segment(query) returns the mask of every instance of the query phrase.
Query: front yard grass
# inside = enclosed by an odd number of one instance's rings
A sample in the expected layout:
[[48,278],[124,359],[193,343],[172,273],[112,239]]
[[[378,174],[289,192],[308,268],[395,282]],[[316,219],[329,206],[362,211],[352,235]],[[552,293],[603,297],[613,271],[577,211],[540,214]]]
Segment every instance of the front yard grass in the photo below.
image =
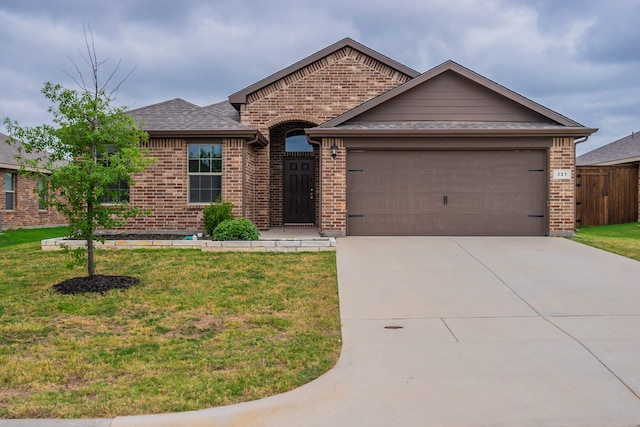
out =
[[100,251],[96,259],[99,274],[129,275],[140,278],[142,283],[125,291],[113,290],[103,294],[62,295],[53,292],[52,284],[84,273],[82,269],[71,271],[63,267],[63,254],[58,252],[40,252],[38,242],[0,245],[0,418],[85,418],[194,410],[256,399],[293,389],[321,375],[336,363],[341,348],[335,256],[334,252],[306,253],[204,253],[194,250]]
[[640,261],[640,223],[628,223],[628,224],[582,227],[574,234],[573,240],[582,243],[627,257]]

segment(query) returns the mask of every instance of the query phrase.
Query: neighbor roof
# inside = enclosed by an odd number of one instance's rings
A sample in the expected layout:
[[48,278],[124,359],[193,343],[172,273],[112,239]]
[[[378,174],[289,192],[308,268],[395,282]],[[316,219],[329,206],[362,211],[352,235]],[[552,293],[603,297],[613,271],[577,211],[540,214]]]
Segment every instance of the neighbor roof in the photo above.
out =
[[640,161],[640,132],[632,132],[631,134],[613,142],[577,157],[576,164],[580,166],[589,165],[608,165]]
[[20,153],[19,152],[19,147],[22,143],[18,141],[16,142],[7,143],[11,138],[4,134],[0,133],[0,168],[8,169],[19,170],[20,166],[18,162],[15,158],[18,154],[21,154],[24,158],[33,159],[41,158],[45,159],[49,156],[46,153],[42,156],[36,154]]
[[17,144],[8,144],[7,141],[10,138],[6,135],[0,133],[0,168],[11,169],[19,169],[18,163],[15,159],[15,157],[18,153],[17,147],[18,148]]
[[233,105],[242,104],[246,103],[248,95],[259,90],[324,58],[346,47],[349,47],[366,55],[412,78],[417,77],[420,73],[404,65],[361,44],[350,38],[345,38],[337,42],[296,63],[229,96],[229,102]]
[[[449,134],[457,132],[462,134],[480,131],[487,133],[527,133],[532,132],[538,134],[582,136],[589,135],[598,130],[588,128],[519,94],[452,61],[446,61],[421,75],[335,118],[324,123],[316,128],[308,129],[308,133],[317,136],[325,135],[329,136],[347,131],[354,133],[369,130],[385,132],[389,134],[403,130],[405,134],[420,132],[436,134],[446,130]],[[365,112],[422,84],[447,71],[452,71],[475,82],[549,119],[552,123],[530,123],[496,122],[490,124],[486,122],[397,122],[392,124],[386,123],[357,123],[357,117]],[[348,121],[355,118],[354,122]]]

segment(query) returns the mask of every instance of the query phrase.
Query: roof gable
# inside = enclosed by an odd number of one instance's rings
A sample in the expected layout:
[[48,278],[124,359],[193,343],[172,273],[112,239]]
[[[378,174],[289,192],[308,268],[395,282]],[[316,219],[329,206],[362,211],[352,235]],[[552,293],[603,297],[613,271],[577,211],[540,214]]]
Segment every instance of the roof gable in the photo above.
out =
[[306,68],[346,48],[352,49],[362,54],[380,64],[390,68],[396,72],[413,79],[420,74],[418,72],[355,41],[349,38],[345,38],[282,70],[229,96],[229,102],[234,106],[247,103],[247,97],[251,94],[263,90],[269,86],[288,77],[300,72]]
[[576,164],[581,166],[586,165],[608,165],[635,162],[640,160],[640,132],[632,132],[631,134],[620,139],[603,146],[577,157]]
[[[583,127],[580,124],[506,88],[452,61],[447,61],[408,82],[321,125],[320,128],[331,128],[352,121],[356,122],[369,121],[375,122],[394,121],[394,114],[387,115],[395,110],[406,120],[421,121],[447,121],[498,122],[538,122],[573,127]],[[406,118],[409,111],[411,119]]]

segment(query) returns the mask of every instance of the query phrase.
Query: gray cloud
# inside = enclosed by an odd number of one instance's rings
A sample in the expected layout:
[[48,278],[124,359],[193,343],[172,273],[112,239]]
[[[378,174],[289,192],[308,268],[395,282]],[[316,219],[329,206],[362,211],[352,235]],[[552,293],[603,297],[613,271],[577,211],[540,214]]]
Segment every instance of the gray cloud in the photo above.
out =
[[640,129],[640,29],[634,22],[640,14],[640,4],[635,0],[584,1],[580,0],[469,0],[416,2],[412,0],[326,0],[322,2],[235,0],[124,0],[98,1],[76,0],[1,0],[0,11],[0,118],[8,115],[29,126],[47,121],[46,101],[39,92],[44,81],[74,84],[64,72],[74,71],[68,55],[77,62],[84,47],[82,24],[91,23],[99,57],[108,59],[104,69],[109,71],[121,60],[120,75],[124,76],[134,66],[138,67],[119,92],[117,101],[134,108],[177,97],[202,105],[213,103],[347,36],[421,72],[450,58],[583,124],[602,129],[579,149],[585,151]]

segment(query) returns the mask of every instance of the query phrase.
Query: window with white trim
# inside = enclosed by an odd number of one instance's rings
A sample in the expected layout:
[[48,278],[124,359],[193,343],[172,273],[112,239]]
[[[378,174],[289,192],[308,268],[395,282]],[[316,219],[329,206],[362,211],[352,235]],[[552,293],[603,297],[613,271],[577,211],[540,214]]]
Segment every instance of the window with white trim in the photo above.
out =
[[15,173],[6,172],[5,175],[5,195],[6,193],[5,200],[6,200],[5,207],[6,210],[14,210],[16,203],[15,197],[16,177]]
[[222,182],[222,144],[188,144],[188,170],[189,192],[189,203],[211,203],[216,201],[221,194]]

